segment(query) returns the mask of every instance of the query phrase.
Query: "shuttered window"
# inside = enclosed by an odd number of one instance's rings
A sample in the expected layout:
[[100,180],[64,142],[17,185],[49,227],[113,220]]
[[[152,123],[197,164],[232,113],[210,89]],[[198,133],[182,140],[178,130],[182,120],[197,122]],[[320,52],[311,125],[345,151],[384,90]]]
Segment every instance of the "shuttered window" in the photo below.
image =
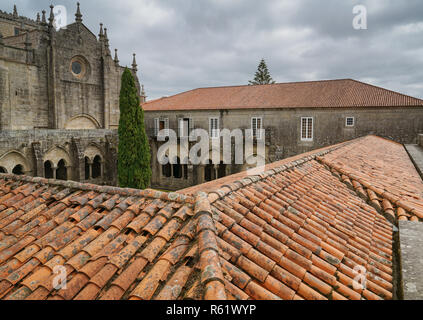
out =
[[209,121],[209,133],[211,138],[215,139],[220,137],[220,131],[219,122],[219,118],[210,118]]
[[[159,136],[159,132],[163,130],[165,130],[165,132],[164,136],[169,136],[169,119],[166,118],[166,119],[155,118],[154,121],[155,123],[154,128],[154,132],[156,137]],[[162,135],[163,137],[163,134]]]
[[178,123],[179,133],[179,137],[188,137],[191,130],[191,123],[192,119],[190,118],[179,118]]

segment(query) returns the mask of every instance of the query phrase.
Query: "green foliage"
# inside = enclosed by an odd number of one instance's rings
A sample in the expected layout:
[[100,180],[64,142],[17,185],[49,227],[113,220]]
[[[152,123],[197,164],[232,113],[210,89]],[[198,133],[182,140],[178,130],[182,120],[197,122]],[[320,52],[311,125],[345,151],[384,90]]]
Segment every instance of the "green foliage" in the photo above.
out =
[[272,84],[276,83],[274,82],[269,72],[266,64],[264,59],[262,59],[258,67],[258,69],[256,73],[255,72],[255,77],[253,81],[249,81],[250,86],[251,85],[257,85]]
[[122,76],[120,96],[120,118],[118,132],[119,136],[118,159],[118,176],[120,188],[129,188],[144,189],[149,187],[152,174],[151,167],[151,160],[149,143],[144,124],[144,112],[140,105],[140,100],[137,91],[134,78],[127,67]]

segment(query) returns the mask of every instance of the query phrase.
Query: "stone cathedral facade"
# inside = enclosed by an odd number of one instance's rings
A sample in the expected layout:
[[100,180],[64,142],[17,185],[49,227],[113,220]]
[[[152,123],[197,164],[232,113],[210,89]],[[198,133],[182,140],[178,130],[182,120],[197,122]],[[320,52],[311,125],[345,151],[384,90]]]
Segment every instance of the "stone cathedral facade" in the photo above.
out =
[[[119,120],[119,99],[121,76],[124,70],[119,64],[117,50],[111,52],[106,28],[101,23],[98,37],[84,25],[80,7],[78,2],[74,22],[57,31],[55,27],[54,7],[50,6],[49,15],[45,10],[38,14],[35,20],[20,16],[15,5],[12,13],[0,12],[0,172],[3,172],[102,184],[116,185],[117,175],[117,131]],[[132,68],[141,97],[145,100],[145,95],[141,92],[137,72],[137,66],[134,53]]]

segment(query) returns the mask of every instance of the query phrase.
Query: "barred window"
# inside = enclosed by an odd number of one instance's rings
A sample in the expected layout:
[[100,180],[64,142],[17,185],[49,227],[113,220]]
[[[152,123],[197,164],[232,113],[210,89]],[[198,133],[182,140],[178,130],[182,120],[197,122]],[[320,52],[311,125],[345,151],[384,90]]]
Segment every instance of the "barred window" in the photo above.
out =
[[354,127],[355,123],[355,118],[353,117],[347,117],[346,120],[346,126],[349,127]]

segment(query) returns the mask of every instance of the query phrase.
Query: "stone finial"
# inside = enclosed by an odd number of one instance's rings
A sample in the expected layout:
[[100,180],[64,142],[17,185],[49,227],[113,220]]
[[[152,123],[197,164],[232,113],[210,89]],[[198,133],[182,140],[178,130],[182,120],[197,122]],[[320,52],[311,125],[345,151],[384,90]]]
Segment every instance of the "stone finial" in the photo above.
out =
[[138,70],[137,67],[136,59],[136,55],[134,52],[133,56],[132,69],[136,72]]
[[111,54],[109,46],[109,41],[107,33],[107,28],[105,28],[104,31],[104,41],[105,45],[106,53],[107,56],[111,56]]
[[27,29],[26,32],[25,42],[24,44],[26,49],[29,50],[31,48],[32,44],[29,39],[29,32]]
[[81,3],[77,2],[77,11],[75,15],[76,18],[75,19],[76,22],[81,23],[82,23],[82,15],[80,9],[80,4]]
[[103,27],[103,23],[100,23],[100,29],[99,36],[99,40],[102,41],[104,36]]
[[39,23],[40,23],[40,13],[39,12],[37,13],[36,22]]
[[117,54],[118,50],[119,49],[115,49],[115,54],[114,61],[117,66],[119,64],[118,53]]
[[44,10],[42,10],[42,17],[41,24],[45,25],[47,24],[46,19],[46,11]]
[[55,21],[54,12],[53,13],[54,6],[52,5],[50,5],[50,16],[48,20],[49,20],[49,27],[53,27],[54,25],[54,19]]
[[146,101],[146,99],[147,97],[144,89],[144,85],[142,85],[141,88],[141,96],[140,94],[141,98],[141,103],[145,103]]
[[109,41],[107,33],[107,28],[104,28],[104,37],[105,47],[108,48],[109,46]]
[[16,5],[14,5],[13,12],[13,16],[14,18],[18,18],[18,14]]

